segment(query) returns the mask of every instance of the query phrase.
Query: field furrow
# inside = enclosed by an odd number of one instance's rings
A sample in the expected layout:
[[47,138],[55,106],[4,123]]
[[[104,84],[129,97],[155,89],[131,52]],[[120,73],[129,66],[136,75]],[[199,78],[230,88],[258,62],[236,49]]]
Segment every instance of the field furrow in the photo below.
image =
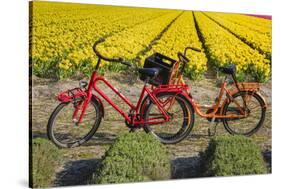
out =
[[135,60],[140,53],[145,51],[146,48],[157,39],[162,32],[167,29],[167,26],[177,18],[181,13],[181,11],[173,11],[173,12],[149,21],[132,28],[130,28],[110,37],[106,38],[105,42],[98,47],[98,50],[104,55],[111,58],[122,57],[128,60]]
[[262,33],[255,31],[249,31],[249,29],[248,28],[237,23],[234,23],[226,19],[220,14],[222,13],[205,13],[205,14],[216,22],[223,27],[228,30],[240,39],[246,43],[253,48],[257,50],[261,53],[264,54],[270,59],[271,55],[271,51],[272,47],[271,46],[271,36],[268,35],[264,33]]
[[238,14],[231,14],[221,13],[217,13],[224,17],[226,19],[232,22],[246,27],[250,30],[252,30],[257,31],[261,33],[266,34],[271,37],[272,35],[272,21],[261,18],[250,16]]
[[231,63],[233,63],[237,65],[238,76],[243,77],[248,73],[255,79],[259,81],[264,81],[268,79],[270,75],[270,67],[269,60],[265,59],[265,55],[262,55],[257,51],[253,49],[232,34],[220,26],[212,20],[200,12],[195,12],[195,16],[200,32],[204,38],[204,42],[208,52],[209,59],[214,66],[219,66]]
[[[197,34],[192,13],[191,11],[185,11],[171,26],[156,43],[152,46],[151,50],[146,53],[140,57],[143,63],[145,58],[151,55],[155,52],[159,52],[163,54],[173,58],[177,60],[178,59],[177,55],[178,51],[183,52],[185,47],[189,46],[198,48],[202,50],[202,45]],[[193,79],[197,79],[201,77],[207,68],[207,59],[204,52],[199,53],[192,51],[188,51],[188,57],[190,61],[185,71],[186,74]]]
[[[37,2],[33,4],[33,18],[31,23],[32,29],[30,35],[32,46],[31,51],[31,55],[33,62],[33,73],[43,77],[66,77],[71,75],[76,71],[86,69],[80,67],[91,67],[95,62],[96,58],[93,53],[92,48],[93,43],[101,37],[102,37],[117,33],[128,28],[132,28],[138,25],[155,19],[171,12],[168,10],[157,10],[145,9],[142,11],[136,11],[136,9],[128,8],[117,8],[116,14],[112,14],[112,7],[103,6],[89,7],[86,10],[82,9],[83,14],[77,14],[77,11],[74,5],[71,6],[75,12],[70,11],[68,12],[59,12],[56,16],[50,17],[48,13],[53,11],[52,9],[48,10],[41,10],[41,3]],[[85,12],[89,14],[84,19]],[[64,21],[60,22],[62,17]]]

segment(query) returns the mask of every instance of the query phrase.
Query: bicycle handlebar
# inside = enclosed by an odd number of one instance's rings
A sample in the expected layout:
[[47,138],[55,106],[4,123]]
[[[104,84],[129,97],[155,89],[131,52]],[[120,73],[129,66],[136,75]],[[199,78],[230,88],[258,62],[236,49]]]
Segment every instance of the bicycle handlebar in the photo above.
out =
[[182,59],[180,58],[183,58],[183,61],[187,63],[189,62],[189,59],[186,57],[186,53],[188,49],[199,52],[201,52],[201,50],[197,48],[191,47],[186,47],[184,50],[184,54],[183,54],[180,52],[178,52],[178,57],[181,61]]
[[184,63],[188,63],[189,61],[189,59],[180,52],[178,52],[178,57],[180,60],[181,61]]
[[201,50],[197,48],[191,47],[186,47],[184,51],[184,56],[186,56],[186,53],[188,49],[199,52],[201,52]]
[[100,43],[104,42],[105,41],[104,38],[102,38],[100,39],[94,43],[93,48],[94,53],[98,56],[98,58],[102,59],[106,61],[113,62],[117,62],[123,64],[127,66],[132,66],[131,63],[128,62],[123,60],[122,58],[116,58],[118,59],[113,58],[109,58],[102,55],[100,53],[96,48],[96,46]]
[[183,63],[183,65],[181,69],[181,73],[183,73],[186,65],[189,61],[190,60],[186,57],[186,53],[188,49],[195,50],[193,51],[201,52],[201,50],[197,48],[191,47],[186,47],[184,50],[184,54],[183,54],[180,52],[178,52],[178,56],[179,60]]
[[[106,61],[113,62],[117,62],[130,67],[132,66],[132,64],[126,61],[125,61],[121,58],[109,58],[104,56],[100,54],[100,52],[96,49],[97,45],[105,41],[105,39],[104,38],[100,38],[99,40],[94,43],[93,48],[94,53],[98,56],[98,58],[102,59]],[[183,54],[180,52],[178,52],[178,57],[184,64],[182,71],[183,71],[186,65],[189,61],[190,60],[186,57],[186,53],[188,49],[190,49],[194,51],[201,52],[201,50],[197,48],[191,47],[186,47],[184,50],[184,54]]]

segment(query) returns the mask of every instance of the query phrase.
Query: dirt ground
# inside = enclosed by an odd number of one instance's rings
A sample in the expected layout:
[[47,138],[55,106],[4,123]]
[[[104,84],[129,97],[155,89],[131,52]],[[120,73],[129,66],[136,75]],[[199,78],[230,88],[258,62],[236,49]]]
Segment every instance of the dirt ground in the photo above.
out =
[[[86,184],[105,152],[119,134],[130,131],[124,124],[124,119],[107,103],[103,101],[105,108],[105,115],[97,132],[92,139],[82,146],[71,149],[62,149],[64,156],[63,164],[57,169],[57,173],[53,183],[54,186],[58,186]],[[199,176],[198,168],[200,159],[198,153],[205,150],[211,137],[208,134],[209,128],[213,134],[216,129],[207,120],[196,115],[194,128],[189,136],[181,142],[173,145],[166,145],[172,157],[173,172],[172,174],[174,179],[183,178],[190,178]],[[46,137],[46,127],[49,116],[58,104],[56,100],[56,94],[61,91],[79,86],[78,85],[78,80],[74,80],[52,81],[48,79],[44,79],[32,77],[32,137]],[[271,132],[272,128],[271,115],[271,82],[267,82],[266,84],[262,84],[261,92],[264,96],[268,104],[264,126],[252,137],[265,153],[271,157]],[[106,75],[109,81],[133,102],[136,102],[140,93],[143,83],[135,77],[128,75],[115,73]],[[190,81],[186,79],[187,83],[191,86],[191,93],[196,100],[203,104],[213,102],[219,90],[216,79],[206,79],[199,81]],[[101,84],[103,91],[122,107],[126,106],[107,88]],[[224,129],[223,124],[218,123],[215,135],[221,135],[228,134]]]

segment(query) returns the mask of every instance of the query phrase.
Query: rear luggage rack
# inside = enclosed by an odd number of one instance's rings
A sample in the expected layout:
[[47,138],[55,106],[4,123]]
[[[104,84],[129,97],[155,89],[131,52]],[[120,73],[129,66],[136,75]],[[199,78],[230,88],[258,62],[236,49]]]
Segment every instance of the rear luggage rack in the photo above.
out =
[[240,90],[256,91],[258,91],[260,88],[260,83],[252,82],[240,82],[242,83],[238,83],[238,86]]

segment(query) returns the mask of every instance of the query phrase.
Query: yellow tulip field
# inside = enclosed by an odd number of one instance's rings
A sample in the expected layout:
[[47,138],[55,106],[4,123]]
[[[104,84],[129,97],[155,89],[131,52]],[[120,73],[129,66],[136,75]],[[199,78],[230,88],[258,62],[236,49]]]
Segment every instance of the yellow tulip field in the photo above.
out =
[[[39,77],[61,79],[68,78],[79,74],[90,75],[98,59],[92,51],[93,43],[102,37],[106,40],[96,48],[104,55],[111,58],[121,57],[139,66],[143,65],[145,58],[157,52],[177,60],[177,51],[183,51],[186,46],[199,48],[202,52],[187,51],[190,62],[186,68],[185,74],[192,79],[203,78],[208,68],[216,71],[219,66],[233,63],[237,65],[237,72],[242,78],[246,75],[250,75],[253,79],[263,82],[268,80],[271,75],[271,43],[272,39],[271,20],[240,14],[232,14],[161,9],[122,7],[68,3],[42,2],[31,2],[30,7],[30,55],[29,55],[32,74]],[[102,70],[119,71],[127,68],[117,63],[102,62]]]

